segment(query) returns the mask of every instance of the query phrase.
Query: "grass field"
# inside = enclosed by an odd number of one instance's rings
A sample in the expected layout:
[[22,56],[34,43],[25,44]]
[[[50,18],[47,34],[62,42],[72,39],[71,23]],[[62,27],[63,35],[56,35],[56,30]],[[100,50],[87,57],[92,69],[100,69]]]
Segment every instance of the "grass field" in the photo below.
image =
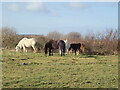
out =
[[17,53],[12,51],[4,50],[2,56],[3,58],[0,62],[2,62],[3,70],[3,88],[118,88],[118,56],[98,56],[80,55],[76,56],[71,54],[62,57],[57,54],[56,54],[53,56],[51,56],[45,57],[44,54],[40,53]]

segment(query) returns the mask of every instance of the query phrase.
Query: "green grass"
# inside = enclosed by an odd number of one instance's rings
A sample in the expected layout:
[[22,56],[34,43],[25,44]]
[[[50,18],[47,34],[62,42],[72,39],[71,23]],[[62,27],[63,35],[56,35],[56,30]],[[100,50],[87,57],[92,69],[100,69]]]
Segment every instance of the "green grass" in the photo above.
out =
[[40,53],[17,53],[12,51],[6,50],[4,50],[2,56],[3,58],[0,62],[2,62],[3,70],[3,88],[118,88],[118,56],[102,56],[78,55],[76,56],[71,54],[62,57],[57,54],[56,54],[53,56],[44,56],[44,54]]

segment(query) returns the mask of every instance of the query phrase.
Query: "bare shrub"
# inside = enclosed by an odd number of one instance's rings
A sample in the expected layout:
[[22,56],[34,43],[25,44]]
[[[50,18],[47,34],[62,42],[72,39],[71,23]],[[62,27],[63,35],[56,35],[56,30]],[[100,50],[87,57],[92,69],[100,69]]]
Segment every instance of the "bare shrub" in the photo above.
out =
[[85,53],[88,54],[93,54],[94,45],[93,47],[94,43],[95,36],[92,34],[88,34],[84,37],[85,49]]
[[39,46],[41,51],[44,51],[44,46],[47,41],[47,39],[44,35],[40,35],[36,38],[39,44],[38,46]]
[[48,40],[49,39],[58,40],[62,38],[63,36],[64,35],[59,32],[55,31],[51,32],[50,31],[47,35]]
[[2,38],[2,47],[5,48],[15,48],[15,47],[22,38],[26,37],[30,38],[33,37],[31,38],[35,38],[37,39],[39,43],[38,42],[38,47],[40,47],[41,51],[43,51],[45,43],[49,40],[51,39],[56,40],[63,39],[67,39],[69,43],[77,42],[81,42],[85,44],[85,52],[83,53],[88,54],[94,54],[105,55],[114,54],[118,54],[119,47],[118,44],[120,44],[120,40],[118,40],[118,30],[109,29],[105,30],[107,31],[103,33],[99,33],[93,34],[95,33],[89,33],[84,37],[82,37],[80,33],[76,32],[71,32],[65,35],[64,35],[60,33],[55,31],[48,33],[48,35],[47,36],[41,35],[18,35],[15,30],[16,29],[12,28],[5,27],[1,29],[0,28],[1,33],[0,38]]
[[104,33],[97,33],[96,35],[94,34],[91,35],[91,34],[88,35],[84,38],[86,47],[86,53],[89,54],[95,54],[104,55],[113,54],[117,54],[118,46],[118,31],[117,30],[109,29],[110,30],[105,30],[107,31],[103,34]]
[[3,29],[2,27],[2,47],[4,48],[8,48],[15,47],[15,44],[17,43],[15,43],[17,36],[15,29],[13,28],[4,27]]
[[1,34],[2,42],[1,42],[2,44],[2,48],[8,48],[6,49],[14,48],[15,48],[15,47],[19,41],[20,40],[25,36],[21,35],[18,35],[15,30],[14,28],[3,27],[1,30]]
[[71,32],[64,36],[65,40],[66,39],[70,42],[79,42],[81,37],[81,34],[78,32]]

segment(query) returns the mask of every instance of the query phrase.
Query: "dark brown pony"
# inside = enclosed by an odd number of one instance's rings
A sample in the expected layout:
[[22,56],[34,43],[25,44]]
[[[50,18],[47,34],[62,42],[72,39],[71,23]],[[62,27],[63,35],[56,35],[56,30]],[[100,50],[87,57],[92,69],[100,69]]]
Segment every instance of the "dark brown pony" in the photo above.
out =
[[60,55],[62,55],[60,56],[65,55],[65,42],[62,40],[55,40],[57,41],[53,40],[51,40],[45,44],[45,54],[46,56],[49,49],[49,56],[53,55],[53,50],[55,49],[59,49]]
[[84,52],[85,46],[85,44],[81,43],[71,43],[69,49],[69,51],[72,50],[75,52],[75,56],[76,54],[76,52],[79,51],[79,54]]

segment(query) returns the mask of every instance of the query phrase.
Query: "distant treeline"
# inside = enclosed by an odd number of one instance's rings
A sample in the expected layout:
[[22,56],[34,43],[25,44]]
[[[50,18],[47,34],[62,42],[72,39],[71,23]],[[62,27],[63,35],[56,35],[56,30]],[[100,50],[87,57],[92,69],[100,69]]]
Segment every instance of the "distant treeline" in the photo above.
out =
[[32,37],[37,39],[40,44],[41,50],[45,48],[44,47],[45,43],[51,39],[56,40],[63,39],[63,40],[67,39],[69,43],[77,42],[81,42],[85,44],[85,53],[83,54],[90,54],[107,55],[117,55],[118,53],[118,30],[116,30],[110,29],[105,31],[107,32],[101,33],[96,33],[98,34],[90,33],[86,34],[88,35],[83,36],[78,32],[71,32],[65,35],[61,33],[56,31],[50,32],[45,36],[43,35],[21,35],[17,34],[16,30],[13,28],[12,28],[5,27],[1,29],[2,35],[0,35],[0,38],[2,38],[2,48],[13,49],[14,49],[18,42],[24,37],[28,37],[28,38]]

